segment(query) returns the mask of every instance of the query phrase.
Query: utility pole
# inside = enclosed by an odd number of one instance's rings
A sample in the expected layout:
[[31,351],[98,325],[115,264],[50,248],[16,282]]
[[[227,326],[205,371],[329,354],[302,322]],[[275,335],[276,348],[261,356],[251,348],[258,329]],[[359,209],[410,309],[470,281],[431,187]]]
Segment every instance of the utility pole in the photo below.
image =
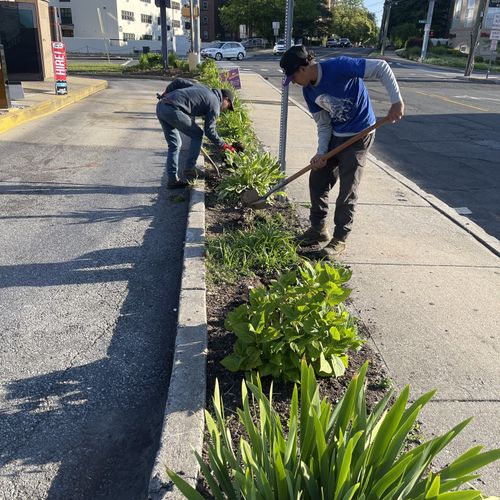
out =
[[161,34],[162,48],[163,66],[163,70],[165,74],[168,72],[168,34],[167,27],[166,8],[167,0],[155,0],[155,4],[160,10],[160,22]]
[[424,27],[424,36],[421,53],[420,59],[421,63],[426,58],[427,50],[429,39],[431,27],[435,0],[429,0],[429,4],[428,9],[426,23]]
[[474,64],[475,52],[479,42],[480,30],[481,30],[485,12],[488,0],[480,0],[479,3],[473,30],[471,38],[471,45],[464,74],[464,76],[470,76],[474,68]]
[[194,4],[193,0],[190,0],[190,22],[191,46],[191,52],[195,54],[195,44],[194,37],[195,39],[194,16]]
[[381,49],[381,55],[383,56],[385,51],[385,47],[387,42],[387,37],[390,17],[390,13],[392,4],[391,0],[385,0],[384,7],[384,20],[383,33]]
[[[284,174],[286,170],[286,142],[287,128],[288,108],[289,86],[282,86],[281,102],[280,125],[279,160],[281,170]],[[286,0],[285,23],[285,47],[287,51],[291,46],[293,23],[293,16],[294,0]],[[282,82],[283,84],[287,76],[283,74]]]

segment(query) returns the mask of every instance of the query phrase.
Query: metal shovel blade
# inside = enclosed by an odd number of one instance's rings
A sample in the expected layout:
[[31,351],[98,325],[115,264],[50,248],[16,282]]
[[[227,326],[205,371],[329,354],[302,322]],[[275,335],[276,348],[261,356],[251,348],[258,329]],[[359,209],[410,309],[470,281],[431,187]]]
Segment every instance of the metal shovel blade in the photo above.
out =
[[243,205],[252,208],[256,209],[261,208],[265,208],[267,205],[266,198],[260,196],[256,189],[250,189],[241,194],[241,200]]

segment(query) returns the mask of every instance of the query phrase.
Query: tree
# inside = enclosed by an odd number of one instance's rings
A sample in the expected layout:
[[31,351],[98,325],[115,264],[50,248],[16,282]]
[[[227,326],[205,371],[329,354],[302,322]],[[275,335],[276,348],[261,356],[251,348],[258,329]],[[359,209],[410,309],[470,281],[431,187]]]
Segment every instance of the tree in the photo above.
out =
[[336,4],[332,8],[332,30],[337,36],[349,38],[352,41],[365,43],[372,40],[377,34],[377,28],[375,23],[373,14],[369,12],[366,8],[359,6],[359,0],[349,0]]

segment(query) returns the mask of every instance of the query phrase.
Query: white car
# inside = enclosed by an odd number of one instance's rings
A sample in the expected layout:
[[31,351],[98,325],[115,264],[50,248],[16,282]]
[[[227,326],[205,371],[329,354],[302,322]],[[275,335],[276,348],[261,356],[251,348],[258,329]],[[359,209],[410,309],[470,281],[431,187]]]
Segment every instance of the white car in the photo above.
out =
[[246,50],[241,43],[237,42],[215,42],[211,47],[205,48],[201,50],[201,56],[204,58],[212,58],[218,61],[224,59],[230,59],[234,58],[238,60],[243,60],[246,55]]
[[285,41],[283,40],[278,40],[273,49],[273,55],[279,55],[283,54],[286,50],[285,45]]

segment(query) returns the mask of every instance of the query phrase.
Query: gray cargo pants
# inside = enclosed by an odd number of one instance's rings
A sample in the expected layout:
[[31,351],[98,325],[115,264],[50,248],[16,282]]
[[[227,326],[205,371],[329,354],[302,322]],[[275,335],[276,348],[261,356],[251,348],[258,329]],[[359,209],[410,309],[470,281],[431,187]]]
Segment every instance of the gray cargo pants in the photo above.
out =
[[[337,198],[334,219],[334,238],[345,241],[351,231],[357,198],[357,191],[366,161],[368,151],[374,141],[375,132],[356,142],[328,161],[327,165],[322,169],[310,171],[309,186],[311,203],[310,222],[313,227],[319,227],[325,224],[328,213],[329,192],[339,179],[340,181],[340,190]],[[329,146],[330,151],[350,138],[332,136]]]

